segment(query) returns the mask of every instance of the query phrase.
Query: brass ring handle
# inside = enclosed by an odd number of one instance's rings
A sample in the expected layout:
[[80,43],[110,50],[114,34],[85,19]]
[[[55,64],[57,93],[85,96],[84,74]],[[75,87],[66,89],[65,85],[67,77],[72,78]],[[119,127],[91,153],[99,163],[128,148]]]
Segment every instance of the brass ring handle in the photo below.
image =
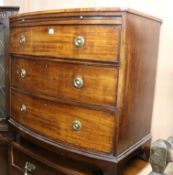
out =
[[83,47],[83,46],[85,43],[85,38],[82,36],[77,36],[74,41],[75,46],[79,48]]
[[74,87],[79,89],[83,87],[84,86],[84,82],[82,78],[81,77],[77,77],[75,78],[73,83]]
[[17,70],[17,74],[19,74],[21,78],[25,78],[27,73],[26,69],[22,68]]
[[23,67],[21,70],[20,76],[23,78],[25,77],[27,72],[26,71]]
[[29,162],[26,162],[24,168],[24,175],[29,175],[29,173],[32,173],[36,168],[37,167],[33,164]]
[[19,43],[22,45],[24,45],[26,43],[26,39],[25,35],[21,35],[19,39]]
[[26,105],[22,104],[20,108],[20,111],[23,112],[23,113],[27,111],[27,109]]
[[76,120],[72,122],[72,129],[75,131],[80,131],[80,130],[82,126],[81,122],[78,120]]

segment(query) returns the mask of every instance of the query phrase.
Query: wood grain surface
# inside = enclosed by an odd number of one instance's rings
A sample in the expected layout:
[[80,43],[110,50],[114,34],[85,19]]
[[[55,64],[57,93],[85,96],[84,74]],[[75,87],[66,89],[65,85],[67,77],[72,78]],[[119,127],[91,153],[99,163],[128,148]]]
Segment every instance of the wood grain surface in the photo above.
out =
[[[9,121],[20,135],[34,143],[34,142],[45,148],[65,155],[65,157],[71,157],[78,161],[88,163],[98,167],[104,174],[111,175],[118,175],[122,173],[124,165],[127,160],[141,151],[144,147],[148,146],[151,138],[150,131],[153,104],[156,72],[159,35],[161,20],[131,10],[113,9],[88,9],[41,12],[26,14],[11,18],[11,81],[11,118]],[[84,86],[80,89],[74,89],[73,82],[76,76],[80,76],[84,81]],[[74,41],[77,36],[81,36],[85,39],[83,47],[75,47]],[[77,120],[81,122],[81,127],[79,131],[72,130],[72,123]],[[27,72],[24,78],[20,77],[20,68],[24,68]],[[22,35],[26,37],[26,41],[23,45],[19,43],[19,39]],[[26,112],[21,112],[20,109],[22,104],[26,105]],[[50,20],[46,25],[44,19]]]
[[[113,146],[113,138],[116,125],[115,121],[115,117],[113,113],[109,113],[81,108],[58,103],[55,103],[50,101],[32,97],[24,94],[19,93],[11,89],[11,115],[13,119],[35,132],[45,136],[56,141],[63,141],[64,143],[68,143],[84,148],[107,153],[111,153]],[[81,122],[81,127],[80,131],[74,131],[72,128],[72,123],[77,120]],[[22,104],[26,105],[27,111],[22,113],[20,110]]]
[[35,166],[35,170],[31,173],[35,175],[41,175],[39,174],[46,175],[50,174],[53,175],[69,175],[67,174],[74,175],[91,175],[92,170],[89,168],[93,168],[89,166],[79,166],[79,163],[74,161],[73,159],[67,159],[61,156],[57,155],[52,152],[45,152],[45,150],[39,149],[39,152],[36,148],[35,150],[36,147],[30,146],[25,144],[25,146],[19,145],[18,143],[14,142],[10,145],[9,151],[10,157],[14,157],[10,160],[10,166],[12,169],[11,173],[12,175],[17,174],[23,174],[25,170],[25,165],[27,161]]
[[[61,58],[61,57],[70,59],[74,58],[79,59],[92,60],[109,61],[114,62],[118,60],[119,47],[120,31],[120,27],[115,25],[66,25],[62,26],[58,25],[54,26],[47,26],[27,27],[13,28],[10,39],[11,53],[26,54],[32,55],[47,56],[54,56]],[[77,36],[82,36],[85,41],[83,47],[80,48],[76,47],[74,43]],[[22,45],[19,41],[22,35],[26,37],[26,43]],[[49,29],[52,29],[54,31],[53,34],[49,34]]]
[[[91,104],[104,105],[115,107],[116,103],[118,72],[118,68],[112,67],[101,67],[92,65],[82,64],[66,63],[62,63],[40,60],[35,59],[37,58],[29,59],[22,59],[13,57],[11,60],[11,86],[21,89],[25,90],[31,93],[45,95],[68,101],[70,100],[75,101],[82,102],[87,104]],[[83,87],[79,88],[74,87],[74,82],[76,78],[81,78],[84,84]],[[20,70],[25,68],[26,72],[26,77],[22,78],[20,75]]]
[[0,174],[4,175],[8,175],[8,146],[5,144],[1,144],[0,142]]
[[126,65],[125,66],[125,71],[120,73],[124,78],[124,82],[119,86],[118,84],[119,89],[123,88],[121,92],[117,94],[120,96],[123,103],[122,107],[119,98],[117,103],[120,108],[121,106],[120,128],[118,146],[118,152],[121,152],[126,149],[131,145],[135,143],[143,138],[147,135],[150,134],[154,96],[155,84],[157,65],[157,60],[159,37],[160,27],[160,23],[151,20],[146,18],[142,18],[138,16],[132,14],[128,14],[126,24],[126,44],[127,45],[123,46],[125,50],[126,58],[122,64]]

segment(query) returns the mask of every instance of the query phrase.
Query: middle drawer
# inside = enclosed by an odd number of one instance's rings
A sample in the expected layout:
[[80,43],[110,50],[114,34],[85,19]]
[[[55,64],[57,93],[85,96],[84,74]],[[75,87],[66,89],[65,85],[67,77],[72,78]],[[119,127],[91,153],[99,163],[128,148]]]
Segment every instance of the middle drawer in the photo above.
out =
[[63,100],[69,100],[77,102],[82,102],[88,104],[104,105],[109,106],[116,106],[117,88],[117,84],[118,70],[114,67],[109,67],[84,64],[64,63],[60,62],[46,61],[41,60],[27,59],[17,58],[13,57],[11,60],[11,83],[13,87],[19,88],[28,91],[32,93],[54,97]]

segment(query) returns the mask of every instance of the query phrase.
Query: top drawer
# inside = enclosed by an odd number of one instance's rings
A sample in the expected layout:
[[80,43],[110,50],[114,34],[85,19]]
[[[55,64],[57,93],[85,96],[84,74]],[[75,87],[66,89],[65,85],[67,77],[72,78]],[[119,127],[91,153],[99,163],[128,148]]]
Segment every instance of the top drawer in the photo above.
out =
[[119,48],[120,32],[120,25],[58,25],[54,26],[45,26],[29,27],[11,28],[11,51],[12,53],[32,55],[47,56],[72,59],[90,60],[115,62],[118,61]]

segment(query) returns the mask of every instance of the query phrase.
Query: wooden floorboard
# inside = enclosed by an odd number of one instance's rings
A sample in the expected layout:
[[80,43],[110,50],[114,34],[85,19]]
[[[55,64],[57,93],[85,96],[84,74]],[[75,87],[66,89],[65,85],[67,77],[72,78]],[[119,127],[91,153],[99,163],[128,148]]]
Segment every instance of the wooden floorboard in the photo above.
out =
[[149,163],[145,161],[134,158],[135,159],[130,160],[125,167],[125,169],[123,175],[149,175],[147,174],[152,171],[151,170]]
[[[148,175],[151,171],[151,167],[149,163],[145,161],[137,159],[133,158],[135,159],[130,160],[126,166],[124,171],[123,175]],[[165,171],[165,175],[173,175],[173,163],[170,163],[166,169]]]

